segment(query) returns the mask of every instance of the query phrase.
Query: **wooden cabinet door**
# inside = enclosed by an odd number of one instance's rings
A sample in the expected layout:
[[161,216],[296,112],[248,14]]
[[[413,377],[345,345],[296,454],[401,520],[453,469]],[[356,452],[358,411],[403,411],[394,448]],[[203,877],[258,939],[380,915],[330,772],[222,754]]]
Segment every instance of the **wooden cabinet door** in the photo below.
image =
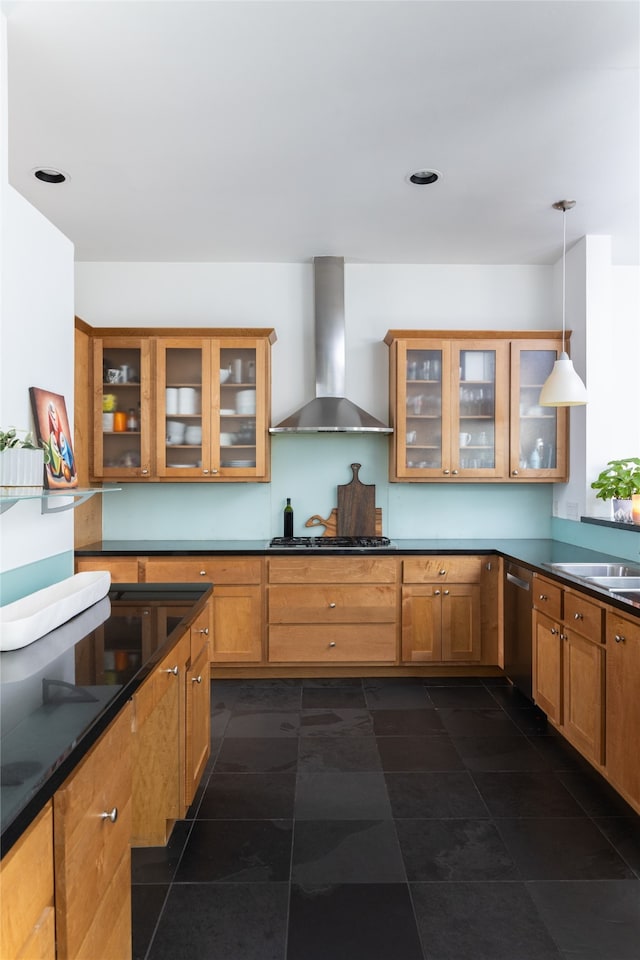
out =
[[189,806],[193,800],[210,754],[210,691],[208,643],[204,643],[186,674],[186,726],[185,793],[185,806]]
[[640,763],[638,759],[638,745],[640,741],[640,623],[625,618],[610,608],[606,616],[606,771],[613,784],[635,805],[636,809],[640,809]]
[[441,598],[440,589],[432,585],[402,587],[402,661],[410,663],[419,663],[439,661],[442,659]]
[[28,960],[55,960],[55,927],[53,862],[53,822],[52,805],[50,801],[3,860],[0,865],[0,902],[1,906],[0,953],[1,958],[24,958]]
[[215,415],[212,410],[211,389],[210,343],[207,339],[160,337],[155,340],[157,375],[156,410],[156,455],[155,472],[158,477],[170,479],[210,477],[212,468],[212,423]]
[[451,455],[449,465],[451,478],[501,479],[507,477],[508,425],[509,421],[508,398],[508,346],[507,341],[465,340],[451,342],[450,347],[452,356],[450,442]]
[[131,884],[130,861],[131,811],[131,705],[127,704],[100,739],[54,796],[54,860],[57,955],[60,960],[99,957],[103,960],[122,960],[131,956]]
[[587,758],[600,765],[604,760],[604,650],[602,645],[583,638],[569,627],[563,627],[563,722],[565,735]]
[[263,594],[261,587],[252,585],[241,585],[215,584],[211,600],[213,615],[212,646],[212,662],[232,663],[237,662],[260,662],[263,657],[263,631],[264,627]]
[[561,725],[563,720],[562,706],[563,690],[563,668],[561,628],[558,623],[536,610],[533,617],[533,700],[547,715],[549,719],[557,725]]
[[[133,480],[148,479],[152,471],[152,410],[153,396],[151,376],[151,358],[150,341],[144,338],[111,337],[94,339],[93,344],[93,478]],[[124,415],[124,429],[120,429],[118,421]],[[110,382],[108,378],[117,376],[117,382]],[[135,419],[135,427],[130,420],[131,413]]]
[[[535,480],[548,482],[554,480],[566,481],[568,477],[568,422],[567,407],[539,407],[539,393],[561,351],[561,341],[554,339],[531,339],[511,342],[511,410],[509,474],[511,479],[530,482]],[[535,452],[538,440],[542,440],[542,453],[539,457]]]
[[480,662],[481,656],[480,606],[480,587],[476,585],[462,585],[453,584],[443,587],[441,608],[442,624],[441,632],[442,638],[441,657],[444,662],[469,661]]
[[134,695],[133,770],[133,789],[132,846],[157,846],[166,844],[175,820],[181,817],[183,810],[182,806],[184,758],[184,689],[186,666],[190,653],[189,633],[158,665]]

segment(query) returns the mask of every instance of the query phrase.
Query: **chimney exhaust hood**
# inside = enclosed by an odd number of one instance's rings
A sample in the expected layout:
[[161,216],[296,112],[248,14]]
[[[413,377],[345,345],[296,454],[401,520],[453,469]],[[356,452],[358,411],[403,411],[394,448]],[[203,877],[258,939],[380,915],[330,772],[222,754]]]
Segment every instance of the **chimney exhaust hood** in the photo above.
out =
[[315,349],[316,397],[293,414],[269,430],[270,434],[285,433],[362,433],[391,434],[393,430],[349,400],[345,398],[345,369],[346,351],[344,295],[344,259],[339,257],[315,257],[314,262],[315,312]]

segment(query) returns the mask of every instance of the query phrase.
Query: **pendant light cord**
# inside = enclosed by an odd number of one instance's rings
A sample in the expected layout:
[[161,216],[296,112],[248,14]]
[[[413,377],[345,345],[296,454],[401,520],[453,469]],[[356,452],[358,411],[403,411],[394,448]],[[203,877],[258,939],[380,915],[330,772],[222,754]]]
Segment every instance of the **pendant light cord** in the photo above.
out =
[[566,208],[563,208],[563,249],[562,272],[562,352],[565,353],[565,315],[566,293]]

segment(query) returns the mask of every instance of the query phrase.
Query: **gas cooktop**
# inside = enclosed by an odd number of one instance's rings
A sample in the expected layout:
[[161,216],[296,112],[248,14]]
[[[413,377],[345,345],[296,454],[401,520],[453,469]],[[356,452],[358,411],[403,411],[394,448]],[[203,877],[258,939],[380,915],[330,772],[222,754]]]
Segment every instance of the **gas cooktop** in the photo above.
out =
[[395,549],[397,545],[388,538],[381,536],[315,536],[311,537],[274,537],[268,545],[272,548],[298,550],[321,550],[332,549],[365,550],[378,548]]

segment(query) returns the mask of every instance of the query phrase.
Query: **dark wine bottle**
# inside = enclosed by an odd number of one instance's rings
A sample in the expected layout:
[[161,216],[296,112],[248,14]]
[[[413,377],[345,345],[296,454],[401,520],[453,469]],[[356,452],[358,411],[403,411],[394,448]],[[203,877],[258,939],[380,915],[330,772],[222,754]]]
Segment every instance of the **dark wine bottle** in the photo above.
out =
[[291,504],[291,499],[287,498],[284,510],[284,527],[283,536],[289,538],[293,537],[293,527],[294,513]]

